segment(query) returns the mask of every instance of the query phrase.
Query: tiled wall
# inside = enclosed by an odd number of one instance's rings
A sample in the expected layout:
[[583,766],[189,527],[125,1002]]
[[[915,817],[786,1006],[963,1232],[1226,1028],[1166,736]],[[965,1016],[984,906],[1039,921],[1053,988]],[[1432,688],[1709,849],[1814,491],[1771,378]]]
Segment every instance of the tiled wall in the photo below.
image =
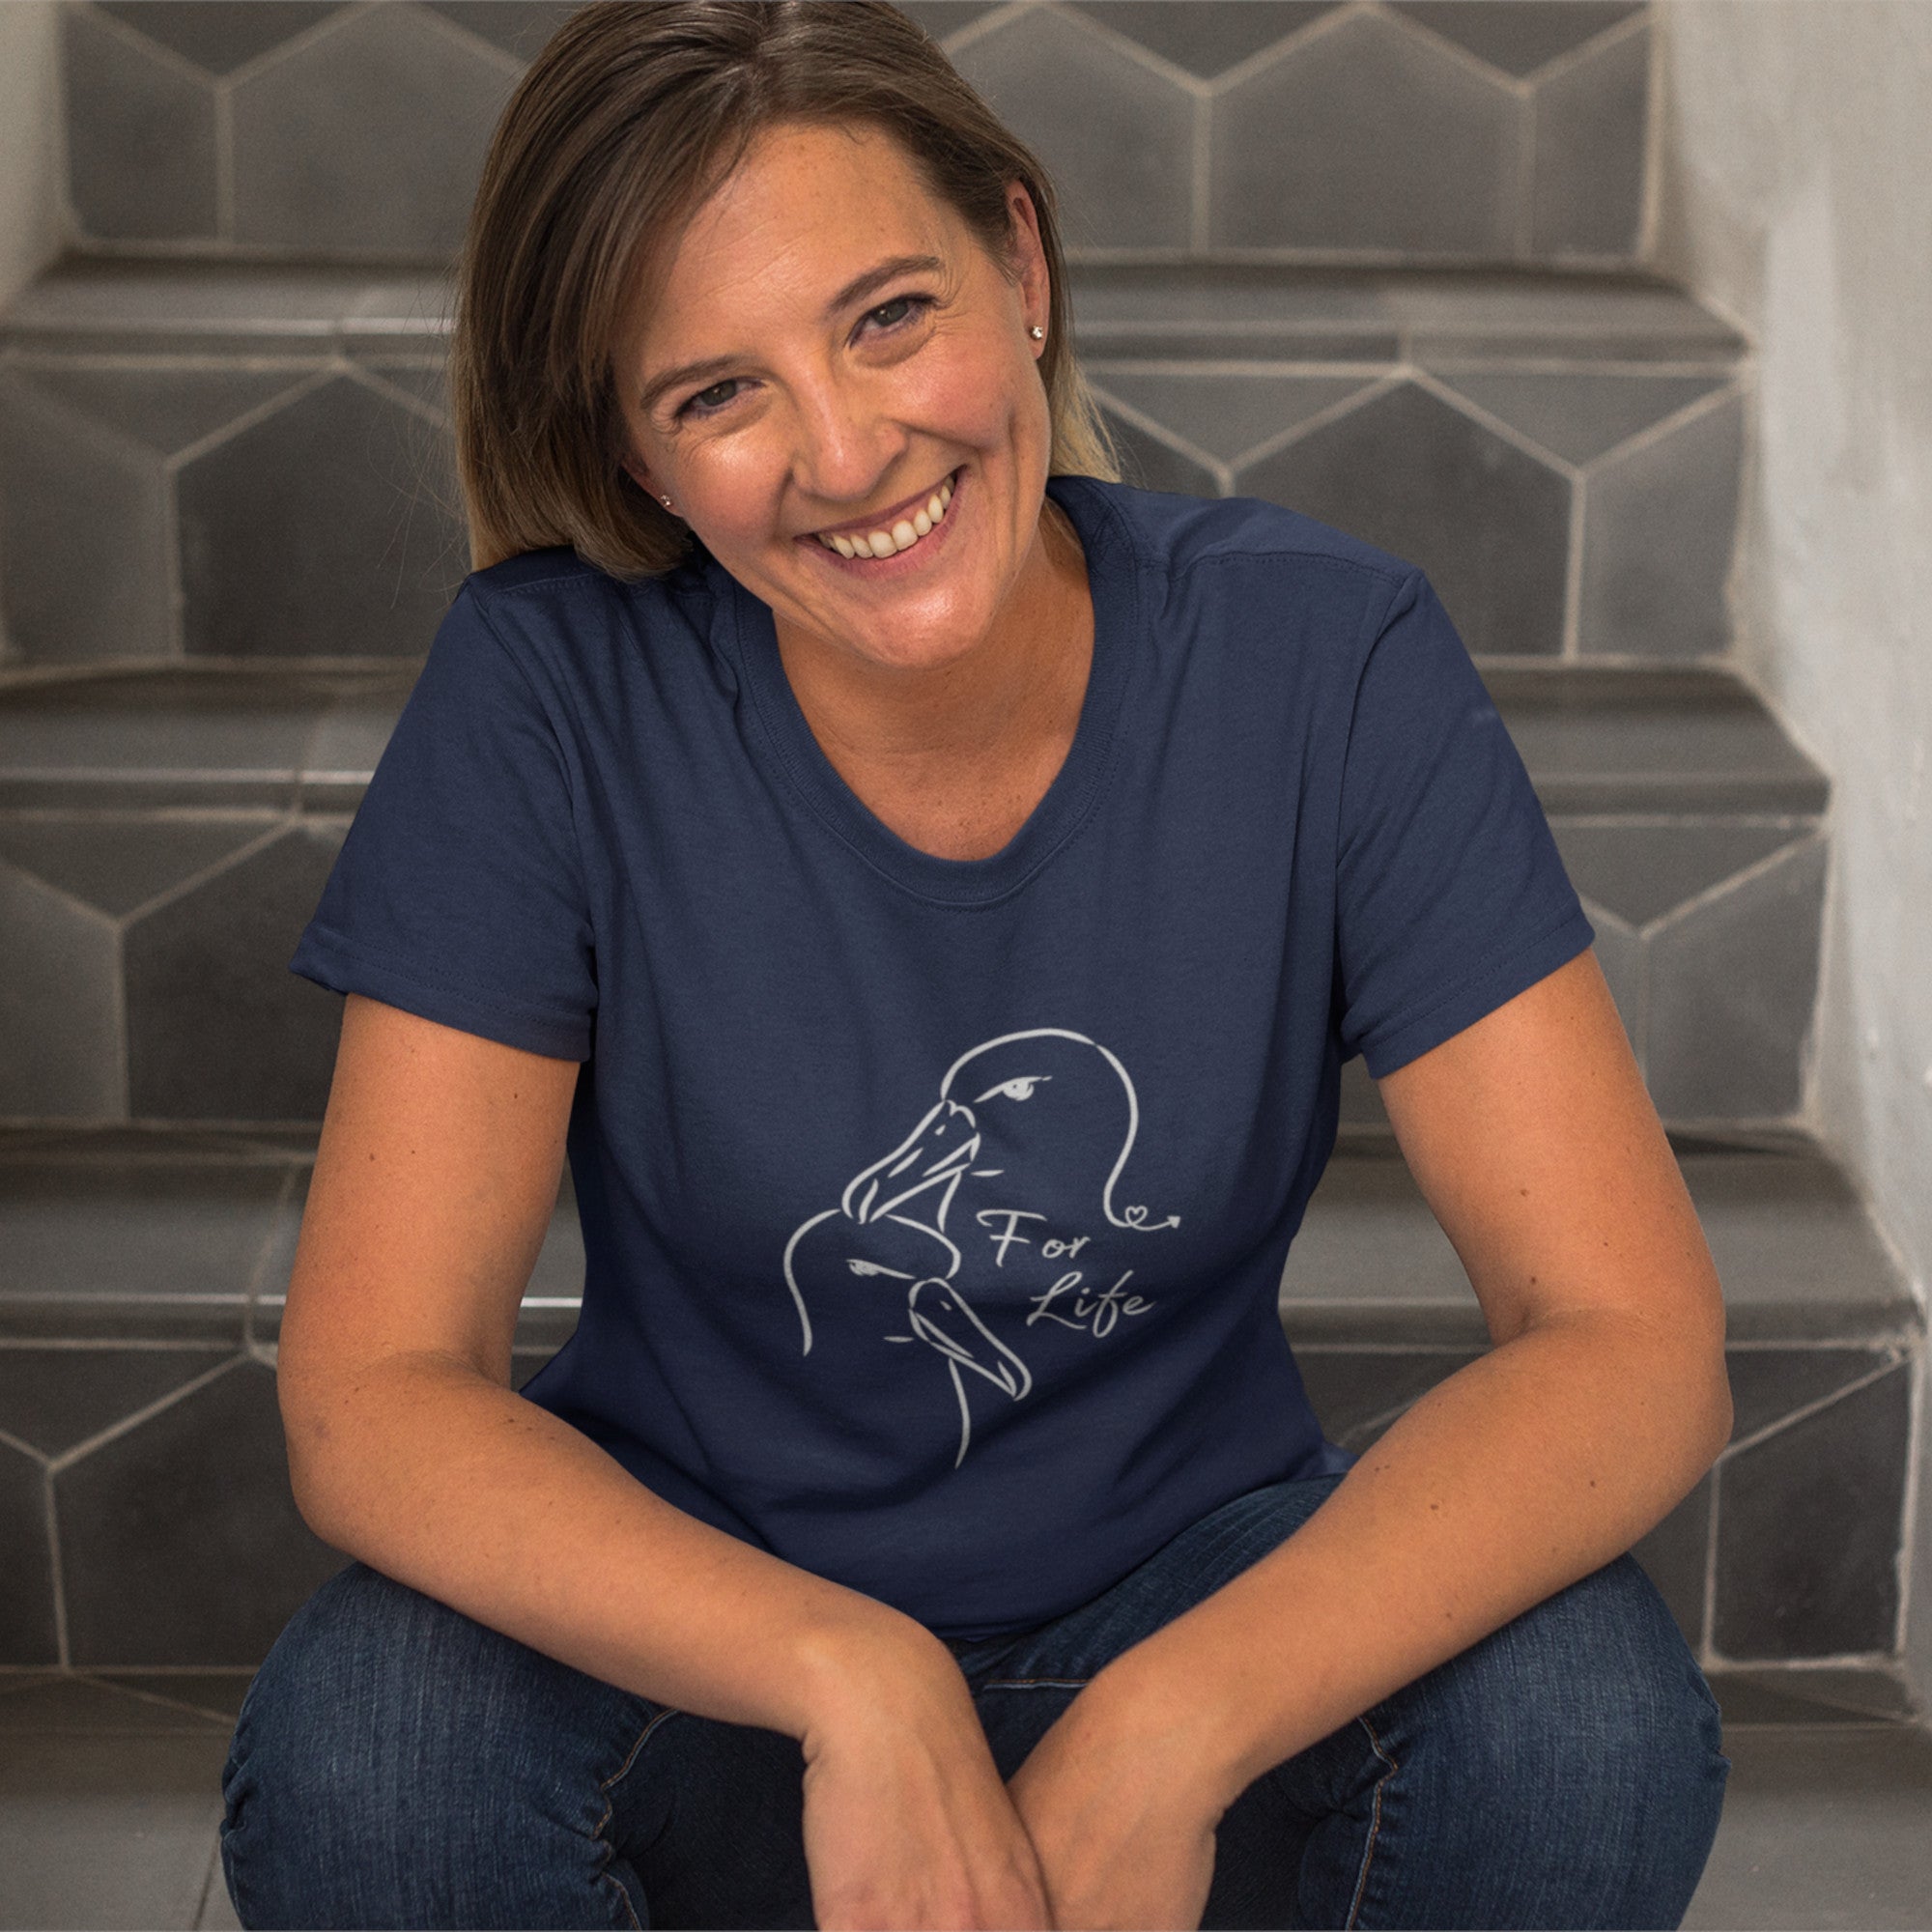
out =
[[[987,5],[940,0],[909,7],[1053,172],[1065,197],[1068,242],[1079,250],[1234,250],[1464,260],[1627,260],[1635,253],[1641,220],[1649,30],[1644,9],[1616,0],[1197,0],[1197,4]],[[94,0],[67,19],[72,196],[86,235],[103,243],[441,256],[457,244],[490,129],[524,62],[570,8],[562,5],[389,0],[371,5],[181,6],[157,0]]]

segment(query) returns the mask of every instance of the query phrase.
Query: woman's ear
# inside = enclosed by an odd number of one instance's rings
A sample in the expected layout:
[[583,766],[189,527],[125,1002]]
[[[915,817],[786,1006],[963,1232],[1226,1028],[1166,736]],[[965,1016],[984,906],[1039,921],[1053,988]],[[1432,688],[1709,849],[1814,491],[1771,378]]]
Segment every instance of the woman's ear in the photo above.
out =
[[1016,180],[1008,185],[1007,202],[1010,227],[1009,242],[1028,322],[1043,325],[1048,321],[1050,295],[1044,250],[1039,232],[1037,212],[1031,194],[1024,184]]

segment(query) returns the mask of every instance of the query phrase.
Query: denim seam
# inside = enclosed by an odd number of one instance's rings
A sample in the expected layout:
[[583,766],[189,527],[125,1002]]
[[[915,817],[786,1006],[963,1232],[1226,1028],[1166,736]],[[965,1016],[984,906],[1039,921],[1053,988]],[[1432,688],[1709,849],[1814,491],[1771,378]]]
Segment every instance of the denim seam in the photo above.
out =
[[643,1932],[625,1888],[610,1873],[608,1867],[614,1855],[614,1847],[605,1835],[614,1809],[613,1787],[628,1774],[644,1746],[659,1725],[676,1711],[672,1706],[658,1710],[645,1725],[618,1769],[599,1783],[598,1790],[605,1800],[603,1812],[593,1829],[593,1837],[600,1847],[601,1857],[596,1882],[612,1885],[634,1932]]
[[1387,1768],[1376,1781],[1369,1832],[1356,1885],[1345,1925],[1350,1928],[1356,1927],[1379,1829],[1382,1790],[1387,1778],[1399,1769],[1397,1762],[1387,1755],[1365,1716],[1358,1719],[1368,1736],[1375,1754]]

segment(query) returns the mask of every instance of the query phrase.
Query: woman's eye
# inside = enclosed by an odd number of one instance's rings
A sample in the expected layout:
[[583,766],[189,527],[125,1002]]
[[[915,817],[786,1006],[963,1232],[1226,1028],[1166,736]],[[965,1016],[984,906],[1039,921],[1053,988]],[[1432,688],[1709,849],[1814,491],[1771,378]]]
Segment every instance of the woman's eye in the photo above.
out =
[[699,415],[714,411],[731,400],[730,392],[739,379],[724,379],[689,398],[682,409],[688,410],[695,409]]
[[930,298],[913,295],[903,295],[868,312],[867,319],[879,323],[883,328],[892,329],[901,326],[921,309],[930,304]]

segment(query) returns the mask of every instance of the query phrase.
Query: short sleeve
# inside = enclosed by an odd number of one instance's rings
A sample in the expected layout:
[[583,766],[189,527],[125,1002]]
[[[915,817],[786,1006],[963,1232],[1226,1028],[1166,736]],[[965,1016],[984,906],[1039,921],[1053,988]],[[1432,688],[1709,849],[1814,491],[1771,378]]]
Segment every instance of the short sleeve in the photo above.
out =
[[593,938],[563,752],[531,680],[492,628],[478,594],[467,583],[445,614],[291,962],[291,970],[339,993],[358,992],[430,1019],[535,1053],[586,1061],[597,996]]
[[1337,852],[1337,1007],[1344,1057],[1359,1052],[1378,1079],[1469,1026],[1586,949],[1595,937],[1570,881],[1520,754],[1437,596],[1419,571],[1399,587],[1360,672],[1345,757]]

